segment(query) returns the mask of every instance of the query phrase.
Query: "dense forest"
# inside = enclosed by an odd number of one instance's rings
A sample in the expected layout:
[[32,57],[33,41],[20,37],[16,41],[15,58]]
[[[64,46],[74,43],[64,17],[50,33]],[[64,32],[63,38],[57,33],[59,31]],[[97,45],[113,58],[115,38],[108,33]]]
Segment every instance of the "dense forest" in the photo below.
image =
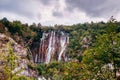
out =
[[[53,61],[48,64],[41,63],[31,63],[27,66],[31,69],[37,71],[38,76],[42,76],[46,78],[46,79],[55,80],[116,80],[118,77],[118,80],[120,79],[118,75],[120,66],[120,22],[116,21],[112,16],[109,21],[105,23],[106,22],[102,22],[94,23],[95,22],[88,23],[68,25],[62,25],[46,26],[42,26],[40,23],[38,24],[33,23],[32,25],[24,24],[23,24],[19,21],[14,21],[12,22],[4,18],[0,20],[0,33],[4,34],[10,37],[14,40],[19,44],[30,50],[30,52],[28,51],[26,59],[30,60],[30,55],[39,49],[39,44],[41,41],[42,36],[44,32],[55,31],[59,30],[65,32],[69,34],[69,45],[68,45],[66,53],[69,59],[69,60],[65,62],[64,61],[56,62],[58,61]],[[2,71],[0,71],[0,80],[8,80],[9,76],[11,76],[4,72],[4,69],[2,73]],[[14,80],[31,80],[32,79],[20,77],[18,78],[11,79]],[[10,52],[14,58],[12,53],[10,48]],[[4,79],[2,78],[5,77]]]

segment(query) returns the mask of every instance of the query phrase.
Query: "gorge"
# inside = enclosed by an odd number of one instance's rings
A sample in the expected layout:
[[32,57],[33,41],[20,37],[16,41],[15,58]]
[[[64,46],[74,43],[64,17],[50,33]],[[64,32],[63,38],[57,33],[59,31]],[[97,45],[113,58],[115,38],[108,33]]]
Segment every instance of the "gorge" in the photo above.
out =
[[[69,26],[65,25],[45,26],[39,26],[34,24],[32,25],[22,24],[21,22],[17,21],[11,22],[6,19],[2,19],[1,21],[0,19],[0,52],[1,56],[0,57],[0,80],[9,80],[9,78],[15,78],[14,80],[35,80],[36,78],[44,80],[91,80],[95,79],[100,80],[116,80],[115,78],[119,77],[119,70],[117,70],[120,66],[120,32],[120,22],[115,22],[111,21],[106,23],[102,22],[96,23],[91,23],[77,24]],[[11,68],[11,63],[15,67]],[[112,66],[112,69],[108,69],[111,68],[108,66]],[[10,75],[10,74],[14,76],[12,77]]]
[[47,32],[44,32],[41,39],[39,47],[39,49],[38,53],[34,53],[33,56],[33,61],[36,63],[45,63],[47,64],[51,61],[55,61],[53,60],[58,61],[62,61],[60,60],[65,61],[67,61],[67,57],[66,53],[67,47],[69,43],[69,38],[68,33],[66,33],[63,31],[51,31]]

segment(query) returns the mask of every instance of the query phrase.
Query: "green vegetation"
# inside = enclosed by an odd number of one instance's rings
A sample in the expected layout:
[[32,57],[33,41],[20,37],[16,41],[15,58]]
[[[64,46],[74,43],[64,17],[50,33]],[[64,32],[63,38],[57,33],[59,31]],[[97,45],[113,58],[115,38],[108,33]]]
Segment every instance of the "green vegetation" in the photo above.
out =
[[[46,32],[52,30],[61,30],[66,32],[69,33],[70,40],[67,52],[68,57],[72,59],[71,61],[65,62],[53,62],[49,64],[37,64],[37,66],[34,66],[34,69],[37,69],[38,73],[48,79],[49,78],[52,80],[94,80],[92,79],[99,80],[116,80],[117,76],[116,75],[117,70],[120,68],[120,22],[118,22],[114,19],[112,18],[106,23],[102,22],[96,23],[91,22],[91,23],[78,24],[70,26],[56,25],[53,27],[45,27],[39,24],[39,25],[34,24],[29,26],[28,24],[23,24],[19,21],[15,21],[11,22],[5,18],[1,20],[0,21],[0,33],[4,33],[12,37],[14,40],[20,44],[24,44],[32,50],[30,51],[34,51],[36,47],[38,49],[39,47],[40,39],[42,36],[43,32]],[[27,80],[25,79],[19,79],[22,80]],[[112,67],[109,66],[113,65],[112,66]]]
[[0,80],[31,80],[31,79],[24,76],[17,76],[16,74],[20,72],[20,70],[19,70],[15,72],[13,72],[18,65],[19,64],[15,61],[17,61],[17,57],[13,50],[11,46],[12,45],[9,41],[6,46],[7,51],[4,51],[4,49],[2,50],[1,48],[0,55],[1,53],[0,61],[1,65],[0,63]]
[[46,77],[47,78],[51,78],[53,80],[69,80],[74,79],[72,80],[76,79],[74,80],[80,80],[83,76],[83,74],[81,72],[83,71],[82,66],[83,65],[78,62],[73,63],[75,62],[63,62],[59,63],[57,62],[53,62],[47,65],[45,64],[41,64],[37,66],[37,70],[39,71],[39,75],[42,75]]
[[16,63],[15,62],[16,58],[17,58],[12,49],[10,46],[12,45],[9,43],[8,46],[9,51],[8,49],[8,55],[6,57],[7,60],[4,67],[4,71],[8,76],[8,80],[13,80],[14,74],[12,72],[15,68],[16,67]]

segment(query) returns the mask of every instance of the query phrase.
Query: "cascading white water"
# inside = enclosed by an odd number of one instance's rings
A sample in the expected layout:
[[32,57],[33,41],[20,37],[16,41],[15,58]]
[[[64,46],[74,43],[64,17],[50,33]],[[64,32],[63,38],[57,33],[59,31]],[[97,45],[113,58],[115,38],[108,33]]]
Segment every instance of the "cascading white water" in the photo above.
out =
[[67,39],[64,33],[62,32],[61,31],[62,35],[60,41],[61,49],[59,54],[58,61],[60,61],[63,53],[65,50],[67,46],[66,45],[66,40],[67,42],[66,38]]
[[46,62],[44,63],[49,63],[50,61],[52,49],[52,45],[53,37],[53,31],[50,36],[49,44],[47,49]]
[[39,51],[39,56],[35,58],[39,58],[34,60],[38,60],[38,62],[45,62],[47,64],[52,60],[59,60],[57,61],[65,60],[65,62],[67,58],[66,57],[65,53],[67,46],[69,42],[69,38],[67,34],[67,33],[60,31],[51,31],[48,33],[43,33],[43,37],[42,35]]
[[35,62],[37,62],[38,57],[36,53],[35,58]]

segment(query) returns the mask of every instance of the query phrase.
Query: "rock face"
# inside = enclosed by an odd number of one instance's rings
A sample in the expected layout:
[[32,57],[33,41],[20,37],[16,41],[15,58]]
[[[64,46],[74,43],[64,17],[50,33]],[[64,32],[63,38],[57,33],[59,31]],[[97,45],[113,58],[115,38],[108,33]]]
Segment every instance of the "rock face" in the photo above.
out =
[[0,35],[0,45],[1,51],[6,51],[7,53],[7,49],[8,50],[6,45],[9,43],[11,44],[11,48],[13,49],[14,53],[17,53],[14,55],[21,57],[26,57],[27,55],[27,49],[22,46],[14,41],[12,38],[5,36],[7,35],[1,34]]
[[[15,60],[16,65],[17,64],[16,68],[12,71],[13,74],[19,71],[21,71],[16,75],[23,76],[21,75],[26,76],[37,76],[34,74],[35,75],[30,74],[35,71],[29,72],[31,71],[28,67],[29,60],[26,58],[28,51],[25,47],[24,49],[24,46],[22,46],[14,41],[13,39],[5,35],[0,33],[0,56],[1,54],[0,60],[0,64],[1,62],[0,67],[2,67],[3,65],[3,68],[6,62],[6,60],[5,56],[7,56],[9,54],[7,44],[9,43],[12,45],[10,46],[13,50],[14,54],[17,58],[17,60]],[[5,57],[2,57],[3,56]]]
[[82,41],[82,47],[84,48],[88,48],[90,44],[91,38],[91,36],[86,36],[88,37],[84,37]]
[[43,33],[43,35],[41,39],[40,45],[38,53],[34,54],[33,53],[33,58],[34,62],[39,63],[43,62],[44,63],[48,64],[51,60],[62,61],[60,60],[66,61],[67,59],[67,57],[65,53],[66,53],[66,50],[69,43],[69,39],[68,34],[62,31],[51,31],[47,33]]

